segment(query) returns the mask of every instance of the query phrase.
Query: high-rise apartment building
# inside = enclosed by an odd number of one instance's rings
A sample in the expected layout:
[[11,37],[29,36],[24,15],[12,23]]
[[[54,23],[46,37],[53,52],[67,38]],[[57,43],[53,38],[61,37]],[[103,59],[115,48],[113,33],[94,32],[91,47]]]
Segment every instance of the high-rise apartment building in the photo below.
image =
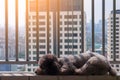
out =
[[[81,2],[82,4],[81,0],[60,0],[60,17],[59,15],[60,21],[60,54],[63,55],[73,54],[77,54],[81,53],[81,9],[82,7]],[[47,52],[47,6],[47,0],[38,0],[39,4],[38,10],[39,10],[38,14],[39,18],[39,52],[40,56],[46,54]],[[57,53],[57,47],[56,49],[57,43],[57,0],[49,0],[49,34],[49,52],[55,54]],[[29,59],[32,60],[36,60],[36,26],[36,0],[29,0],[29,32],[28,30],[29,36]],[[32,65],[27,65],[26,68],[27,71],[33,71],[36,66],[31,64]],[[85,35],[86,35],[85,31],[86,27],[85,18],[84,21],[84,48],[86,51],[86,45],[85,41],[86,37]]]
[[[113,53],[114,55],[113,49],[114,45],[113,47],[113,39],[114,41],[113,37],[113,33],[114,35],[113,30],[113,11],[111,11],[111,12],[108,19],[108,25],[107,23],[108,27],[108,31],[107,34],[108,32],[107,42],[108,48],[107,46],[108,59],[109,61],[113,61],[114,58]],[[116,22],[115,20],[116,24],[116,35],[115,33],[116,37],[115,39],[116,41],[116,51],[115,55],[116,57],[116,61],[120,61],[120,10],[117,10],[115,11],[116,15],[116,20],[115,18]],[[119,74],[120,72],[120,64],[112,64],[112,67],[116,69],[116,72],[117,70]]]

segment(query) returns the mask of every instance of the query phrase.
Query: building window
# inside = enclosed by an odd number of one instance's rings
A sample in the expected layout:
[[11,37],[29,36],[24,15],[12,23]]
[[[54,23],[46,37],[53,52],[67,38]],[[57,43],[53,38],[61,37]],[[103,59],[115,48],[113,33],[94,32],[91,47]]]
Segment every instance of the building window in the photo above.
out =
[[36,49],[36,45],[33,45],[33,49]]
[[29,28],[29,31],[31,31],[31,28]]
[[118,34],[120,33],[116,32],[117,35],[120,35]]
[[65,54],[73,54],[73,51],[65,51]]
[[64,18],[69,19],[73,19],[71,18],[76,19],[77,17],[77,15],[65,15]]
[[119,38],[119,36],[116,36],[116,38]]
[[62,42],[62,39],[60,39],[60,42]]
[[36,39],[33,39],[33,43],[36,43]]
[[39,42],[41,43],[45,43],[45,39],[40,39]]
[[36,31],[36,28],[34,26],[33,31]]
[[36,17],[35,15],[31,17],[33,18],[31,19],[34,19],[35,21]]
[[39,25],[45,25],[45,22],[39,22]]
[[39,36],[41,37],[45,37],[45,34],[44,33],[40,33]]
[[73,33],[73,37],[77,37],[77,33]]
[[77,27],[72,29],[75,31],[77,31]]
[[31,19],[31,16],[29,16],[29,19]]
[[65,43],[73,43],[71,42],[76,43],[79,41],[76,39],[65,39]]
[[119,23],[119,21],[116,21],[116,23]]
[[60,27],[60,31],[62,31],[62,27]]
[[32,22],[33,25],[36,25],[36,22]]
[[60,25],[62,25],[62,21],[60,21]]
[[[51,49],[51,45],[49,45],[50,50]],[[49,50],[49,52],[50,52],[50,51]]]
[[119,31],[119,29],[116,29],[116,31]]
[[111,55],[111,58],[113,58],[113,55]]
[[65,31],[71,31],[72,29],[72,27],[65,27],[65,29],[64,27]]
[[64,18],[68,19],[72,18],[72,15],[64,15]]
[[36,51],[33,51],[33,54],[36,54]]
[[116,20],[119,20],[119,17],[116,17]]
[[119,55],[116,55],[116,58],[119,59]]
[[29,45],[29,50],[31,47],[31,45]]
[[119,40],[116,40],[116,42],[119,42]]
[[31,39],[29,39],[28,41],[30,44],[31,40]]
[[28,54],[31,54],[31,51],[28,51]]
[[77,51],[73,51],[73,54],[77,54]]
[[[119,51],[116,51],[116,53],[119,53]],[[118,47],[118,49],[119,49],[119,48]]]
[[60,45],[60,48],[62,48],[62,45]]
[[36,37],[36,33],[33,33],[33,37]]
[[45,19],[45,16],[40,15],[39,18],[40,19]]
[[116,25],[116,27],[119,27],[119,25]]
[[40,51],[40,54],[45,54],[45,51]]
[[43,28],[39,28],[40,31],[45,31],[45,28],[41,27]]
[[45,47],[45,45],[41,45],[38,47],[44,49]]
[[30,71],[32,70],[28,68],[28,71]]
[[73,49],[74,47],[76,50],[77,46],[78,45],[73,45]]
[[33,56],[33,60],[36,60],[38,58],[34,57]]
[[60,51],[60,54],[62,54],[62,51]]
[[116,44],[116,46],[119,46],[119,44]]
[[65,48],[72,48],[72,46],[70,45],[65,45]]
[[72,21],[74,22],[70,21],[65,21],[64,24],[67,25],[77,25],[77,21]]
[[[38,64],[33,64],[33,66],[38,66]],[[35,69],[34,68],[34,70],[35,70]]]
[[60,33],[60,37],[62,37],[62,33]]
[[30,32],[29,34],[28,34],[30,38],[31,36]]

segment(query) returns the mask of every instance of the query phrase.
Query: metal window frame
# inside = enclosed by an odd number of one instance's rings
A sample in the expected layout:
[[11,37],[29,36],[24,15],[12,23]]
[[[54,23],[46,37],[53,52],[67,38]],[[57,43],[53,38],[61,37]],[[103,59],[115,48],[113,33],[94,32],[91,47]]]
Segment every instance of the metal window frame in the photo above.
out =
[[[26,0],[26,61],[22,62],[24,61],[19,61],[18,54],[18,27],[18,0],[16,0],[15,4],[16,8],[15,10],[17,11],[15,11],[16,17],[16,23],[15,21],[16,27],[16,46],[15,50],[16,54],[16,61],[11,62],[11,61],[8,60],[8,0],[5,0],[5,62],[1,61],[0,60],[0,64],[5,63],[9,63],[7,64],[11,63],[15,64],[24,63],[33,63],[35,62],[36,64],[36,61],[29,61],[29,50],[28,45],[29,47],[28,40],[28,29],[29,31],[28,25],[29,27],[28,22],[29,22],[28,19],[28,0]],[[39,5],[39,0],[36,0],[36,32],[37,34],[36,39],[36,43],[37,49],[36,47],[36,52],[37,62],[39,59],[39,10],[38,3]],[[113,49],[114,55],[113,53],[114,59],[113,61],[116,61],[116,0],[113,0],[113,34],[114,32],[113,37],[114,40],[113,41],[114,46]],[[60,57],[60,0],[57,0],[57,12],[56,10],[57,14],[57,52],[58,50],[57,56]],[[104,57],[105,55],[105,0],[102,0],[102,38],[103,36],[102,45],[102,50]],[[82,15],[82,25],[81,23],[82,27],[81,27],[82,29],[82,37],[81,35],[82,39],[82,52],[84,52],[84,0],[82,0],[81,17]],[[45,0],[47,1],[47,53],[49,53],[49,10],[50,12],[49,7],[49,0]],[[92,0],[92,6],[91,4],[92,8],[92,51],[94,52],[94,25],[94,0]],[[73,15],[73,8],[72,10],[72,15]],[[67,13],[69,16],[69,11]],[[72,22],[72,27],[74,26]],[[73,16],[72,16],[72,20],[73,20]],[[69,23],[68,26],[69,28]],[[68,38],[69,40],[69,35]],[[69,47],[68,50],[69,52]],[[68,32],[69,34],[69,31]],[[69,46],[69,43],[68,44]]]
[[105,51],[105,0],[102,0],[102,52],[104,56],[106,56]]
[[82,6],[81,11],[81,19],[82,17],[81,24],[82,22],[81,27],[81,31],[82,29],[81,33],[82,33],[81,37],[81,41],[82,47],[81,46],[82,49],[81,50],[82,54],[85,50],[84,49],[84,0],[82,0],[81,8]]
[[15,19],[16,23],[15,21],[16,27],[16,44],[15,48],[17,49],[15,49],[16,55],[16,61],[18,61],[18,45],[19,47],[18,42],[18,23],[19,25],[18,20],[18,0],[15,0],[15,13],[16,17],[15,15],[16,21]]
[[57,0],[57,57],[60,57],[60,0]]
[[30,35],[28,33],[29,29],[28,25],[29,26],[28,22],[29,24],[28,18],[29,20],[28,15],[28,0],[26,0],[26,61],[29,61],[29,49],[28,45],[29,47],[28,41],[29,43],[28,39],[28,35]]
[[114,32],[113,37],[113,53],[114,51],[113,57],[114,55],[113,61],[116,61],[116,0],[113,0],[113,34]]
[[8,0],[5,0],[5,58],[7,62],[8,60]]
[[49,26],[50,28],[49,23],[49,10],[50,12],[49,7],[49,0],[46,0],[47,5],[46,3],[47,9],[47,54],[49,54],[49,31],[50,33],[49,28],[50,30]]
[[92,5],[91,3],[92,9],[92,51],[93,53],[95,51],[94,40],[95,42],[94,37],[94,31],[95,33],[94,28],[94,0],[92,0]]
[[39,60],[39,10],[38,3],[39,5],[39,0],[36,0],[36,57],[38,62]]

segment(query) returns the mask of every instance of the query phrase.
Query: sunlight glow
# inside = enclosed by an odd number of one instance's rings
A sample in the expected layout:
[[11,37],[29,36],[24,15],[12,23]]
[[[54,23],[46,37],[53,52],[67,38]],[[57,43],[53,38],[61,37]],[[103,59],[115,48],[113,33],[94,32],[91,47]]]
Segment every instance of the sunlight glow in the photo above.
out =
[[[8,13],[9,17],[8,19],[9,21],[8,22],[10,26],[14,26],[15,24],[15,0],[8,0],[8,9],[9,15]],[[19,6],[18,4],[19,10],[18,8],[19,12],[19,21],[20,25],[24,25],[25,23],[25,1],[27,0],[18,0]],[[4,27],[5,23],[5,0],[0,0],[0,27]]]

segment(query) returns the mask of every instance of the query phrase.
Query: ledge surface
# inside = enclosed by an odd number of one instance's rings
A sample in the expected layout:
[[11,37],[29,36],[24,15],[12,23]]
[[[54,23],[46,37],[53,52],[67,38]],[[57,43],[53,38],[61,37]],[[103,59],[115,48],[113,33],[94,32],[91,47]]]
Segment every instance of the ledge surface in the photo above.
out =
[[120,80],[120,76],[84,76],[74,75],[70,75],[64,76],[66,75],[62,76],[60,75],[56,76],[42,75],[36,75],[33,73],[23,72],[25,73],[21,72],[15,72],[13,73],[9,72],[11,73],[7,72],[0,72],[0,80]]

